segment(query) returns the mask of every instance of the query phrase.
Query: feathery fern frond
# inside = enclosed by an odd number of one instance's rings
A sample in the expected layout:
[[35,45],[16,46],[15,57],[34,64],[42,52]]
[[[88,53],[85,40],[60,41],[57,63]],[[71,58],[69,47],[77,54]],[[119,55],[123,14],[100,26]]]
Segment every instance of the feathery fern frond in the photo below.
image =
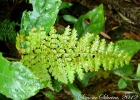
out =
[[15,43],[17,34],[15,28],[16,25],[18,25],[14,22],[10,22],[9,20],[5,20],[1,22],[0,23],[0,40],[3,41],[7,41],[7,40],[11,42],[11,43]]
[[68,82],[72,83],[74,81],[75,75],[76,73],[80,79],[82,79],[84,75],[85,72],[92,71],[97,71],[99,70],[101,66],[106,70],[110,70],[110,69],[119,67],[129,63],[131,57],[125,52],[123,51],[119,51],[118,47],[113,44],[112,42],[107,45],[105,40],[104,39],[100,40],[98,35],[96,36],[93,34],[88,33],[83,36],[79,41],[77,38],[77,34],[75,29],[71,30],[68,26],[65,30],[64,34],[60,35],[61,34],[56,34],[56,30],[52,29],[49,34],[49,36],[45,36],[45,31],[41,27],[39,31],[34,28],[29,32],[29,36],[25,36],[21,34],[17,36],[17,41],[16,45],[18,49],[23,56],[21,60],[21,62],[31,70],[40,78],[47,80],[51,80],[50,77],[52,76],[59,81],[67,84]]

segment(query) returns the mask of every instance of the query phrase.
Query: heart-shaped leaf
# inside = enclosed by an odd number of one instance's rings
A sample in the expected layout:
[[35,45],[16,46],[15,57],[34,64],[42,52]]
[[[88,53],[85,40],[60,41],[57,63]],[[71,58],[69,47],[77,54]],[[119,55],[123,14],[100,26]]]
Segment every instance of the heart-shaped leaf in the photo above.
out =
[[95,35],[99,34],[102,29],[104,25],[104,13],[103,6],[101,3],[101,5],[91,11],[90,10],[87,14],[80,16],[80,17],[76,23],[75,23],[74,27],[77,31],[78,35],[79,38],[88,32],[94,33]]
[[119,89],[123,89],[126,88],[127,84],[126,80],[123,78],[122,78],[118,81],[118,85]]

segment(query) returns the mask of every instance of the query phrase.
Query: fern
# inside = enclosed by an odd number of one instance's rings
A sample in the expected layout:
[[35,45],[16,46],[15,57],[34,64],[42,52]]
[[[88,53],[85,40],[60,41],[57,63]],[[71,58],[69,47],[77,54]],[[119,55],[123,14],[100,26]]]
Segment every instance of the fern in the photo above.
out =
[[69,81],[71,84],[74,80],[76,73],[80,79],[82,79],[84,75],[85,72],[93,71],[97,71],[99,70],[101,66],[106,70],[110,70],[110,69],[119,67],[129,63],[131,57],[126,53],[123,51],[119,51],[119,48],[116,46],[111,42],[107,45],[105,40],[104,39],[100,40],[98,35],[96,36],[93,34],[88,33],[78,40],[76,31],[75,29],[71,30],[68,26],[62,35],[58,34],[56,34],[56,30],[52,28],[52,29],[49,34],[49,36],[45,36],[45,31],[41,27],[39,31],[34,28],[30,31],[28,36],[24,36],[23,34],[18,35],[17,37],[17,41],[16,46],[21,54],[22,54],[22,57],[21,62],[31,70],[40,78],[45,80],[49,80],[51,81],[52,76],[59,81],[65,83],[66,85]]
[[17,34],[16,35],[17,32],[15,30],[15,26],[18,25],[14,22],[10,22],[9,20],[5,20],[1,22],[0,23],[0,40],[3,41],[10,41],[11,43],[15,43]]

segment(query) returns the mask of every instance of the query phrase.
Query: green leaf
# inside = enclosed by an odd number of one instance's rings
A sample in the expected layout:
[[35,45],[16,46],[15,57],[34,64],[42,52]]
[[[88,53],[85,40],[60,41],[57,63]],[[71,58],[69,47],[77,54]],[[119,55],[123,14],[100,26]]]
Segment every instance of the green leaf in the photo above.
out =
[[57,16],[61,2],[61,0],[30,0],[30,3],[32,3],[33,9],[34,10],[29,12],[25,11],[24,11],[22,16],[21,23],[21,28],[20,33],[24,34],[28,34],[28,33],[31,29],[31,28],[35,27],[37,28],[44,27],[47,35],[48,33],[50,30],[50,29],[53,25],[54,24],[57,17]]
[[140,78],[140,63],[138,64],[137,73],[136,71],[137,76],[139,76]]
[[77,18],[73,17],[75,16],[69,15],[63,15],[63,19],[67,21],[68,22],[76,23],[77,22]]
[[7,97],[16,100],[26,99],[34,95],[41,89],[47,86],[47,82],[39,80],[37,77],[35,77],[33,73],[20,63],[18,62],[10,62],[3,58],[1,52],[0,55],[0,93],[1,93]]
[[134,65],[131,63],[128,64],[130,65],[125,65],[122,67],[115,69],[114,68],[114,73],[120,76],[131,76],[133,73],[134,69]]
[[87,14],[80,16],[80,17],[77,22],[78,23],[75,23],[74,27],[77,31],[78,35],[79,38],[88,32],[94,33],[95,35],[99,34],[102,29],[104,25],[104,13],[103,6],[101,3],[101,5],[91,11],[90,10]]
[[60,8],[59,7],[60,11],[62,9],[71,7],[73,4],[68,2],[62,2]]
[[90,79],[94,77],[96,74],[96,72],[87,72],[89,73],[85,73],[83,79],[81,80],[79,79],[80,82],[85,86],[87,86]]
[[118,85],[119,89],[123,89],[126,88],[127,84],[126,80],[123,78],[122,78],[118,81]]
[[132,56],[137,53],[140,48],[140,42],[138,42],[134,40],[121,40],[117,42],[116,43],[116,44],[119,48],[120,50],[124,50],[124,51],[129,53],[130,56]]
[[140,91],[140,82],[138,82],[138,88]]
[[75,100],[86,100],[82,95],[80,90],[73,84],[67,84],[66,87],[68,88],[74,99]]
[[55,97],[53,93],[49,91],[50,92],[43,92],[44,95],[48,98],[50,99],[48,100],[54,100],[54,96]]
[[61,91],[62,89],[63,84],[57,80],[53,80],[52,82],[54,90],[57,92]]

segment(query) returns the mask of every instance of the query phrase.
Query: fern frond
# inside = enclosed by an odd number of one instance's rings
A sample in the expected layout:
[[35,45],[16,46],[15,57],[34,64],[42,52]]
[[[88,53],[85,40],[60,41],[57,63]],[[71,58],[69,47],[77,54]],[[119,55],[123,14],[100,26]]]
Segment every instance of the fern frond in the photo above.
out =
[[0,23],[0,40],[3,41],[10,41],[11,43],[15,43],[17,34],[16,35],[15,26],[18,25],[14,22],[10,22],[9,20],[5,20],[1,22]]
[[110,69],[115,68],[125,65],[123,64],[128,64],[131,58],[127,53],[123,51],[119,51],[118,47],[116,46],[111,42],[107,45],[105,40],[104,39],[100,40],[99,36],[94,36],[94,34],[86,33],[83,37],[78,40],[76,31],[75,29],[71,30],[68,26],[62,35],[58,34],[56,34],[56,30],[52,29],[49,34],[49,36],[46,36],[44,31],[41,27],[39,31],[34,28],[29,32],[29,36],[19,35],[17,37],[17,47],[20,52],[23,56],[21,60],[21,62],[31,70],[40,78],[47,80],[51,80],[52,76],[59,81],[67,84],[68,82],[72,83],[74,80],[76,74],[81,80],[83,77],[85,72],[93,71],[97,71],[99,70],[101,66],[106,70],[112,70]]

